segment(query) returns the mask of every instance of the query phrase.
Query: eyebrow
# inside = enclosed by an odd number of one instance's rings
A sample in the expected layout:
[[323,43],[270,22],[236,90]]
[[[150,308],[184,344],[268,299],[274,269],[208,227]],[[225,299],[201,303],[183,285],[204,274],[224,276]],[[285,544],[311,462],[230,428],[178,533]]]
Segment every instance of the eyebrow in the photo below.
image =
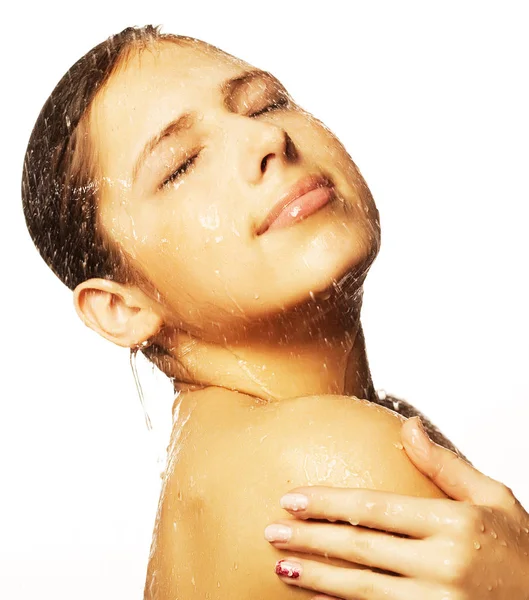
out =
[[[176,136],[182,131],[193,127],[196,121],[196,114],[193,112],[186,112],[166,125],[158,132],[147,141],[135,162],[132,174],[132,179],[134,183],[146,159],[164,139],[170,136]],[[258,69],[252,69],[242,73],[221,83],[219,89],[224,100],[225,105],[229,106],[232,98],[237,90],[254,79],[259,78],[270,78],[275,81],[277,79],[268,72]]]

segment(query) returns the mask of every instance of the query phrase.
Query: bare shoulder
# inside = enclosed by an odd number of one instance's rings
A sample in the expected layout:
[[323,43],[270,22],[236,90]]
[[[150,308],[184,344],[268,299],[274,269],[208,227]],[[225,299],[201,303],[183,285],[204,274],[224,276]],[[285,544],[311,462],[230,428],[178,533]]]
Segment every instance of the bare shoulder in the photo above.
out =
[[[260,478],[265,474],[269,484],[275,476],[277,487],[288,488],[287,482],[297,485],[327,485],[370,488],[423,497],[446,497],[433,483],[416,468],[408,457],[401,443],[401,430],[403,422],[411,415],[396,411],[394,406],[387,406],[349,396],[337,395],[315,395],[265,402],[248,395],[219,388],[194,393],[193,416],[186,425],[188,429],[187,444],[201,451],[183,453],[179,459],[181,474],[193,474],[194,494],[207,497],[208,493],[195,484],[198,473],[203,473],[202,480],[212,482],[211,472],[224,473],[227,456],[232,468],[247,479]],[[255,480],[254,489],[263,487]],[[244,447],[246,452],[237,452]]]
[[277,579],[271,566],[285,554],[263,541],[263,530],[267,525],[285,517],[285,513],[280,507],[278,498],[294,488],[309,485],[372,489],[425,498],[446,498],[445,494],[412,464],[400,442],[400,430],[405,417],[389,409],[364,400],[338,395],[320,395],[264,402],[247,395],[216,388],[191,394],[178,417],[161,498],[149,569],[147,598],[168,598],[214,597],[220,600],[227,598],[293,598],[292,589]]
[[318,395],[281,401],[274,412],[271,406],[262,413],[268,412],[281,422],[281,439],[275,440],[275,447],[281,450],[281,461],[285,464],[296,465],[298,479],[305,479],[303,485],[332,485],[378,489],[409,495],[443,498],[447,496],[415,467],[408,457],[401,443],[401,427],[406,418],[389,409],[371,402],[353,397],[340,395]]

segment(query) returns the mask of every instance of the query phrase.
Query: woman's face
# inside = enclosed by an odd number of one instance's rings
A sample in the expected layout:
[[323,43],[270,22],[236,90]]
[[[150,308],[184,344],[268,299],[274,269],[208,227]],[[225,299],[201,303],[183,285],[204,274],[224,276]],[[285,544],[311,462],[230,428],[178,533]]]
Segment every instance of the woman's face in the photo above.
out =
[[[378,215],[368,188],[344,147],[328,129],[290,100],[282,85],[272,76],[204,44],[190,41],[180,44],[165,42],[130,57],[113,75],[94,103],[90,115],[90,133],[103,182],[99,209],[100,225],[132,262],[154,284],[165,321],[187,325],[188,331],[205,333],[213,327],[230,333],[250,322],[270,318],[309,300],[350,272],[367,269],[379,247]],[[304,219],[260,233],[259,228],[273,207],[301,179],[309,175],[326,176],[334,185],[333,200]]]

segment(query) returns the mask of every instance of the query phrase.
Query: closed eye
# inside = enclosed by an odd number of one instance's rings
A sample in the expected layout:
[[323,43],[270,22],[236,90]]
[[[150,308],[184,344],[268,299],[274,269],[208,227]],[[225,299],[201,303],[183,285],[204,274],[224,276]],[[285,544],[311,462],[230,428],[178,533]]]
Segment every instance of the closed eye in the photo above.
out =
[[162,182],[159,187],[160,189],[164,189],[168,187],[172,183],[178,179],[188,171],[190,167],[194,164],[200,153],[198,152],[185,161]]
[[259,110],[248,115],[251,118],[286,107],[289,105],[289,100],[287,96],[282,96],[276,100],[272,103]]

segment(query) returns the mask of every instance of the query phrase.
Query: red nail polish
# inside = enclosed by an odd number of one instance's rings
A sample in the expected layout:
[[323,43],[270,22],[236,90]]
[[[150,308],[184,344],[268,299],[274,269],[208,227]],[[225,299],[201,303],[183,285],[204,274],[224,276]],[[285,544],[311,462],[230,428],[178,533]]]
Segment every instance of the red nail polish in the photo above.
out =
[[282,559],[276,563],[275,572],[276,574],[290,578],[295,579],[299,578],[301,574],[301,566],[297,563],[290,561]]

